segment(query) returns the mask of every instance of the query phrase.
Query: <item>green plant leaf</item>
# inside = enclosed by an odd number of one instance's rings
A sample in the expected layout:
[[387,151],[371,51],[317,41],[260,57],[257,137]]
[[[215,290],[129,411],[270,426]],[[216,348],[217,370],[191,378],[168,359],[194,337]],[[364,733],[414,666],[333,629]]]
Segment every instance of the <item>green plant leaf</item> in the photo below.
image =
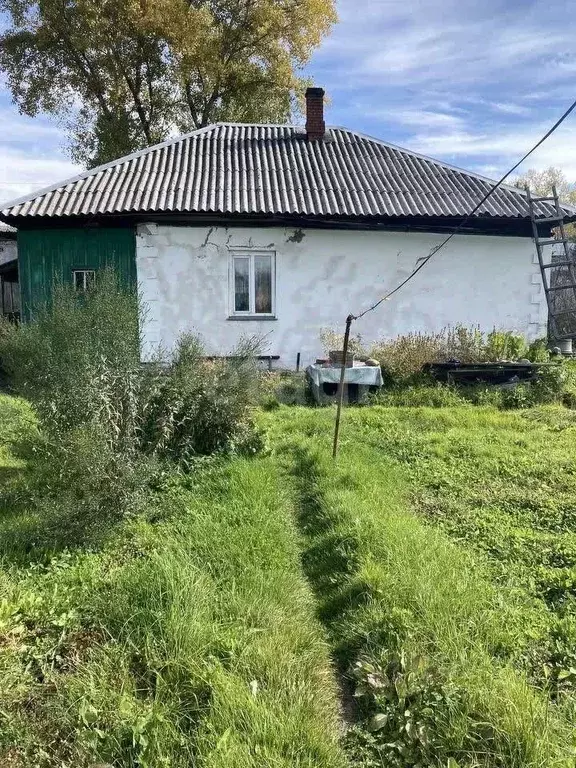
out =
[[368,731],[375,732],[380,730],[385,727],[388,721],[388,715],[381,713],[376,713],[370,720],[367,727]]

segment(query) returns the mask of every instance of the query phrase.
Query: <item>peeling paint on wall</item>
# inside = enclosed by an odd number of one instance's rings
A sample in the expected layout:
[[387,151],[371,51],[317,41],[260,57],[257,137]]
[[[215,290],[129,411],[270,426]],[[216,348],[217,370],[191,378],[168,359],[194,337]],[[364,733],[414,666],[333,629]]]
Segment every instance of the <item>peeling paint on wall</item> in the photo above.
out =
[[305,236],[305,234],[302,229],[295,229],[292,235],[286,239],[286,243],[301,243]]
[[[227,354],[244,335],[266,335],[269,354],[280,354],[279,366],[294,368],[297,353],[301,352],[304,365],[322,353],[319,336],[321,328],[341,328],[348,313],[361,311],[406,276],[420,257],[425,256],[443,237],[435,234],[321,230],[302,230],[302,239],[286,237],[288,231],[275,228],[172,227],[161,225],[151,232],[148,225],[140,225],[137,241],[137,266],[140,289],[149,309],[144,329],[145,356],[158,344],[170,350],[181,332],[189,331],[201,334],[211,354]],[[492,237],[457,235],[400,294],[357,323],[355,329],[367,342],[412,331],[437,331],[450,324],[478,325],[487,330],[497,327],[516,330],[533,338],[543,334],[547,320],[543,292],[539,292],[539,269],[533,258],[533,242],[528,238]],[[230,252],[238,247],[274,251],[276,259],[276,319],[230,322]]]

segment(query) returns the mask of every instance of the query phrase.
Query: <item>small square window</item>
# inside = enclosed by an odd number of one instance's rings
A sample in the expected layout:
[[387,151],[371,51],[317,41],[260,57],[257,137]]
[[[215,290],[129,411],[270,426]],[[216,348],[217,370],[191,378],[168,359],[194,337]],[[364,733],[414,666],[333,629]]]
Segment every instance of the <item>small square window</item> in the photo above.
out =
[[232,254],[231,271],[231,306],[233,315],[264,315],[273,316],[275,309],[275,261],[274,254],[269,252],[243,252]]
[[73,270],[73,284],[77,291],[86,293],[93,284],[95,279],[95,270],[79,269],[77,270]]

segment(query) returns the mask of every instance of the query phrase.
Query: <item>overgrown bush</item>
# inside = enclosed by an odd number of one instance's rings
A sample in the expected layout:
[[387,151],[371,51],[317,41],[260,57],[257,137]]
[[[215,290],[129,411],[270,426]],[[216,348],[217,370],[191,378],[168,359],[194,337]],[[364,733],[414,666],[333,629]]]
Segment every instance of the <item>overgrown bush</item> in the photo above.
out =
[[576,363],[559,359],[555,365],[545,366],[539,369],[534,379],[530,381],[512,382],[502,385],[477,384],[469,385],[458,385],[441,383],[419,374],[398,383],[393,383],[374,394],[371,402],[386,406],[427,407],[452,407],[469,403],[481,406],[491,406],[504,409],[528,408],[545,404],[561,403],[570,408],[576,408]]
[[[576,407],[576,375],[571,373],[570,363],[559,361],[557,366],[541,368],[532,382],[520,382],[506,386],[493,386],[480,384],[472,386],[457,386],[440,384],[424,371],[428,364],[458,361],[465,364],[526,359],[536,363],[550,362],[547,339],[537,339],[529,345],[523,336],[514,332],[496,329],[486,333],[475,327],[456,326],[429,333],[410,333],[376,343],[370,350],[366,349],[359,336],[353,338],[352,351],[359,357],[375,357],[381,364],[385,386],[373,399],[380,404],[394,406],[425,406],[440,407],[471,403],[481,405],[491,405],[502,408],[526,408],[534,405],[562,402],[569,407]],[[342,335],[323,329],[321,339],[325,349],[342,346]]]
[[138,297],[135,292],[121,287],[112,271],[104,270],[98,277],[98,285],[81,296],[69,286],[55,282],[52,303],[39,307],[32,321],[18,326],[6,326],[0,337],[0,358],[14,389],[33,403],[42,421],[44,430],[56,438],[64,431],[88,424],[97,424],[107,432],[110,443],[117,446],[131,430],[128,425],[136,418],[137,390],[140,384]]
[[[329,328],[322,328],[320,332],[320,339],[324,353],[327,355],[331,350],[343,350],[344,334]],[[359,357],[368,354],[361,337],[358,333],[357,335],[350,335],[348,348],[350,353]]]
[[137,507],[153,470],[152,463],[140,457],[138,425],[143,380],[139,361],[138,302],[136,293],[121,286],[112,271],[104,270],[99,276],[97,285],[85,294],[79,294],[71,287],[55,282],[51,303],[38,308],[32,320],[19,326],[5,327],[0,337],[0,356],[13,388],[32,403],[39,417],[40,437],[21,447],[25,455],[33,452],[33,461],[28,461],[27,502],[44,513],[48,527],[61,524],[69,530],[105,525],[111,517],[127,513]]
[[376,344],[372,350],[372,354],[380,363],[387,377],[392,382],[398,382],[420,373],[424,365],[444,359],[442,354],[443,334],[410,333],[391,340],[384,340]]
[[481,332],[479,328],[467,328],[463,326],[443,329],[439,332],[423,333],[411,333],[377,343],[370,351],[370,356],[379,360],[383,368],[394,381],[401,381],[411,377],[420,372],[425,365],[456,360],[465,363],[486,362],[506,359],[515,360],[525,357],[528,352],[528,346],[524,337],[513,332],[495,329],[487,334]]
[[526,357],[529,349],[528,344],[524,336],[513,332],[493,329],[494,330],[487,334],[485,343],[481,354],[485,361],[510,360],[518,360]]
[[260,376],[255,360],[259,350],[257,339],[247,339],[241,342],[230,358],[206,361],[199,338],[185,334],[178,342],[175,352],[167,367],[157,366],[150,393],[143,407],[142,420],[142,449],[154,456],[188,464],[192,457],[236,450],[252,452],[260,448],[260,439],[250,418],[250,408],[258,399]]
[[260,405],[266,410],[272,410],[282,405],[305,405],[311,402],[311,396],[305,372],[277,371],[262,373],[260,384]]
[[2,328],[0,335],[0,356],[14,389],[32,402],[39,417],[40,438],[23,450],[34,450],[34,461],[29,463],[28,493],[35,505],[46,509],[47,516],[88,527],[137,510],[161,461],[174,461],[189,467],[192,456],[243,449],[254,451],[260,447],[260,438],[250,420],[250,406],[256,402],[258,375],[256,360],[257,346],[254,340],[242,343],[230,359],[212,361],[205,359],[200,342],[191,336],[183,336],[169,360],[143,365],[140,361],[139,323],[143,319],[136,293],[120,285],[113,271],[103,270],[89,292],[80,295],[70,286],[55,284],[51,303],[40,308],[30,323]]
[[531,342],[526,353],[526,357],[532,362],[546,362],[550,360],[549,344],[546,338],[540,338]]
[[[370,347],[363,342],[360,334],[350,337],[350,350],[357,358],[372,357],[379,360],[384,370],[393,381],[405,380],[419,373],[426,364],[458,360],[463,363],[470,363],[503,360],[516,360],[526,357],[535,362],[543,362],[549,359],[546,339],[539,339],[529,345],[523,335],[510,331],[495,329],[487,333],[482,332],[479,327],[458,326],[447,327],[437,332],[413,332],[377,342]],[[343,334],[327,328],[321,330],[320,339],[325,353],[333,349],[341,349],[343,344]]]

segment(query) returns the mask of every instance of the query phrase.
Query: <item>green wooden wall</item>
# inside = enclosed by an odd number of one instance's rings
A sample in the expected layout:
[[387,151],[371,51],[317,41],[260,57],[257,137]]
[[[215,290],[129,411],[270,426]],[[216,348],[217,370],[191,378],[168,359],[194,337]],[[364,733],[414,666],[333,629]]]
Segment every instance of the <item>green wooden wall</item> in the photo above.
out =
[[36,305],[48,299],[55,279],[71,283],[73,269],[98,269],[108,266],[114,267],[126,285],[136,285],[135,232],[130,228],[77,228],[51,229],[18,230],[18,252],[19,274],[23,317],[28,318]]

